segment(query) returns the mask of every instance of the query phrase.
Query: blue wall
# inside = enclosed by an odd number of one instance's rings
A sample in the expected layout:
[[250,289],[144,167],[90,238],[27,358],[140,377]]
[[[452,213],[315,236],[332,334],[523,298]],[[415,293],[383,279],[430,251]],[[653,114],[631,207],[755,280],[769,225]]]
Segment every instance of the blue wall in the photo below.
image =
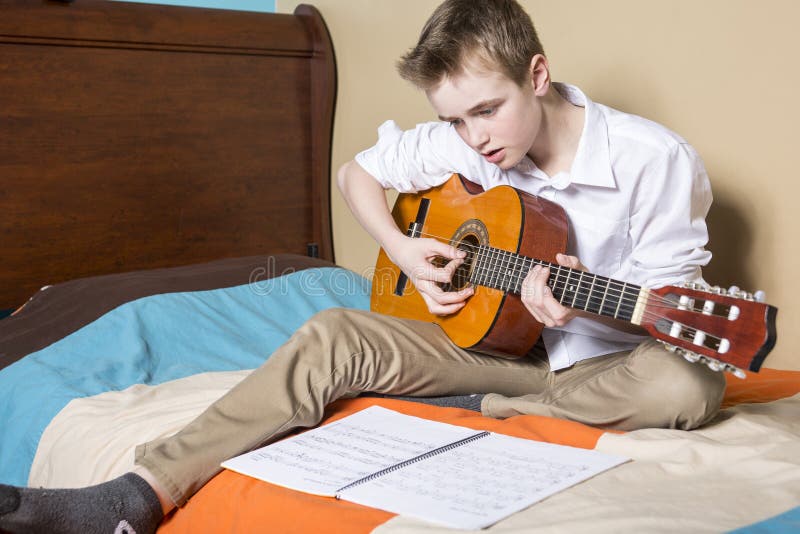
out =
[[124,0],[135,2],[170,5],[189,6],[238,10],[249,11],[275,12],[275,0]]

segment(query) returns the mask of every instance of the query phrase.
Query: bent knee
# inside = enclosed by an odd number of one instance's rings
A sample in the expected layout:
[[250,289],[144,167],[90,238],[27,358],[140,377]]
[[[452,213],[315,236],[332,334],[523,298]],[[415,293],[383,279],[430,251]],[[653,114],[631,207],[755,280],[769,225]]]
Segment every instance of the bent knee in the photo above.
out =
[[726,382],[723,373],[712,371],[704,365],[691,363],[680,357],[663,349],[660,354],[656,351],[651,351],[648,356],[635,363],[631,370],[637,376],[638,392],[637,396],[641,402],[642,427],[674,428],[688,430],[698,427],[710,421],[719,410],[724,394]]

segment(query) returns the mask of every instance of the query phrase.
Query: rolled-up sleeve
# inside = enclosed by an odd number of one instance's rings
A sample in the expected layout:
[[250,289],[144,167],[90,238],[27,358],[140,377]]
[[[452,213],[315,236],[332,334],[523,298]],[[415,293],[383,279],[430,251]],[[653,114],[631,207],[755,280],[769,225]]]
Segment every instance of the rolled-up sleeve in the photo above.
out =
[[428,189],[444,183],[453,172],[462,172],[470,167],[478,155],[464,144],[448,124],[439,122],[430,122],[417,125],[413,130],[402,131],[394,121],[387,121],[378,128],[378,142],[372,147],[356,155],[355,161],[378,181],[385,189],[395,189],[401,192],[415,192]]
[[643,171],[638,190],[633,200],[629,233],[634,247],[626,260],[631,281],[651,287],[659,287],[684,281],[702,279],[701,268],[710,261],[711,253],[704,248],[708,241],[708,233],[705,219],[712,201],[710,182],[701,159],[689,144],[681,143],[671,148],[665,155]]

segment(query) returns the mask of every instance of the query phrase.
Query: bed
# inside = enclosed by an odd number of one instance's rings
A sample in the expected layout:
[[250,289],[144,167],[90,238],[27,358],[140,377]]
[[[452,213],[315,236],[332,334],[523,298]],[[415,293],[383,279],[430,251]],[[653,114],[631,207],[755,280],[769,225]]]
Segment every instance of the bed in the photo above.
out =
[[[261,14],[84,0],[72,3],[0,0],[0,132],[0,232],[3,254],[0,270],[0,309],[16,310],[0,322],[0,482],[45,487],[76,487],[105,480],[131,468],[135,444],[174,432],[245,376],[312,314],[330,307],[369,308],[370,281],[334,264],[330,208],[331,143],[337,74],[331,40],[321,16],[313,7],[300,6],[294,14]],[[529,438],[625,455],[635,460],[558,494],[491,527],[496,532],[724,531],[791,528],[800,522],[800,373],[766,369],[743,380],[730,378],[723,411],[713,423],[697,431],[647,430],[626,433],[606,432],[580,424],[535,416],[495,420],[468,411],[390,399],[360,398],[339,401],[329,407],[324,423],[375,404],[418,416]],[[302,494],[224,471],[164,522],[158,532],[440,532],[442,528],[350,503]]]

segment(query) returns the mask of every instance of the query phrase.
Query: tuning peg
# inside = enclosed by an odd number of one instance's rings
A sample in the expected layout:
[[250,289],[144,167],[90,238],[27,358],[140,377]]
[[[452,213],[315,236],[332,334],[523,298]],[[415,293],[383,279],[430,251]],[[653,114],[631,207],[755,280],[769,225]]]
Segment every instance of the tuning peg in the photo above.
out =
[[700,359],[700,355],[694,352],[681,350],[679,353],[688,361],[692,363],[696,363]]
[[735,376],[740,379],[744,379],[747,377],[746,376],[745,372],[741,369],[732,365],[728,364],[726,364],[724,368],[725,371],[729,372]]
[[697,290],[700,291],[709,291],[709,286],[705,284],[698,282],[687,281],[682,284],[684,288]]
[[754,301],[762,303],[766,301],[766,293],[761,290],[757,290],[753,295]]

